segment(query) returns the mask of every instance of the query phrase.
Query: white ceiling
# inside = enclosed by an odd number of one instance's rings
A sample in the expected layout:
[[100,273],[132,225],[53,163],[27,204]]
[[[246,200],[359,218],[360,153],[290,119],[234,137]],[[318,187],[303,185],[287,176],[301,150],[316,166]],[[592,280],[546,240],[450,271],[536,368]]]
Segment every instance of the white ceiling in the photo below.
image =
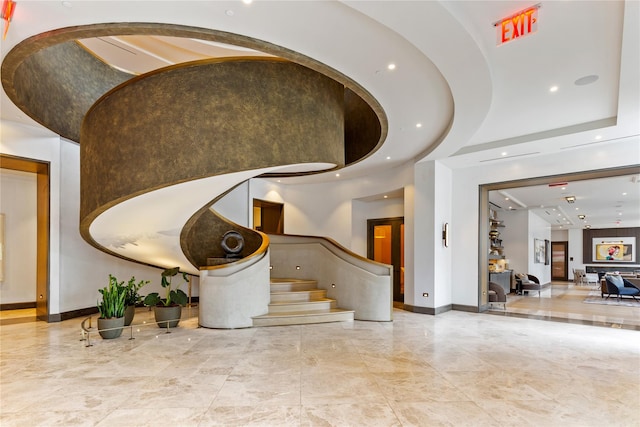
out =
[[[513,210],[530,210],[553,225],[553,229],[583,228],[587,226],[594,228],[613,228],[619,226],[638,226],[640,222],[640,175],[633,175],[577,181],[562,181],[551,184],[513,188],[490,192],[489,199],[492,204],[506,211]],[[570,196],[575,196],[575,203],[570,203],[565,199]],[[585,215],[585,219],[580,219],[577,215]]]
[[[62,27],[103,22],[165,22],[226,31],[264,40],[314,58],[358,82],[380,102],[389,119],[389,133],[382,148],[364,161],[340,171],[343,179],[365,175],[373,171],[423,159],[438,159],[453,169],[493,163],[501,165],[510,158],[539,157],[587,145],[605,146],[622,139],[636,146],[640,144],[640,1],[551,1],[539,3],[538,32],[496,47],[497,31],[494,23],[536,3],[521,1],[296,1],[284,2],[256,1],[249,5],[239,1],[122,2],[112,1],[19,1],[6,40],[1,44],[2,58],[20,41],[40,33]],[[82,41],[99,56],[120,69],[138,74],[175,63],[208,57],[263,54],[245,49],[196,40],[159,37],[122,36]],[[616,193],[630,183],[615,179],[594,183],[571,183],[566,191],[579,197],[574,207],[563,202],[557,190],[541,186],[506,191],[532,209],[541,205],[562,207],[575,228],[584,226],[575,218],[575,206],[584,211],[593,227],[611,227],[619,209],[627,226],[640,226],[640,183],[629,187],[626,198]],[[39,126],[14,106],[2,90],[1,119]],[[298,178],[296,182],[312,182],[336,178],[331,173]],[[574,84],[579,78],[594,75],[599,78],[589,85]],[[395,70],[386,69],[389,63],[397,64]],[[550,86],[558,86],[557,92],[549,92]]]

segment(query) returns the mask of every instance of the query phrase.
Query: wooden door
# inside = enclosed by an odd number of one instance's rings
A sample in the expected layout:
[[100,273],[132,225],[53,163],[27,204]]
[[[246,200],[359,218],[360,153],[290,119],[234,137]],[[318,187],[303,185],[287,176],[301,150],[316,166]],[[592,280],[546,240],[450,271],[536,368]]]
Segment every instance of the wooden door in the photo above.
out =
[[368,245],[367,255],[369,259],[393,266],[393,300],[399,302],[404,302],[404,217],[397,218],[371,219],[367,221],[368,233],[367,243]]
[[568,242],[564,241],[560,242],[551,242],[551,270],[552,280],[557,280],[568,281]]

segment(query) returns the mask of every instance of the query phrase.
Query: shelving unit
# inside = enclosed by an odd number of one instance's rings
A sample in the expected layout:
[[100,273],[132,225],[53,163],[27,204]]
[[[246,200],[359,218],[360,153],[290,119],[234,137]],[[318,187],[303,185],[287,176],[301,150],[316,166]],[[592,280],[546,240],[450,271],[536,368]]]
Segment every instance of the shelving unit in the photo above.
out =
[[502,239],[500,239],[500,229],[505,227],[502,220],[497,219],[495,211],[491,211],[490,220],[489,243],[490,241],[489,258],[489,280],[496,283],[500,284],[504,289],[507,294],[511,292],[512,271],[507,269],[504,252],[504,248],[502,244]]

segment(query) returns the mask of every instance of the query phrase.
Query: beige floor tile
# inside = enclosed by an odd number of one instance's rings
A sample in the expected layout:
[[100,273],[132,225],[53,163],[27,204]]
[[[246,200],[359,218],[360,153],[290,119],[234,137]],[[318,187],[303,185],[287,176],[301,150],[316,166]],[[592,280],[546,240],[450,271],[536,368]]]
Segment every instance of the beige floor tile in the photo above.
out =
[[[3,324],[0,330],[0,426],[205,426],[216,425],[239,426],[514,426],[572,426],[640,426],[640,331],[627,329],[638,315],[608,307],[581,314],[566,312],[564,321],[542,321],[519,313],[481,314],[452,311],[434,317],[395,309],[393,322],[356,322],[230,330],[199,329],[194,308],[170,334],[148,323],[153,314],[143,308],[136,315],[137,326],[116,340],[106,340],[92,335],[90,348],[81,338],[79,318],[57,323],[29,322]],[[565,286],[552,290],[563,307],[549,303],[552,298],[510,297],[510,305],[549,319],[582,305],[580,291]],[[607,327],[586,325],[582,322],[590,318]]]

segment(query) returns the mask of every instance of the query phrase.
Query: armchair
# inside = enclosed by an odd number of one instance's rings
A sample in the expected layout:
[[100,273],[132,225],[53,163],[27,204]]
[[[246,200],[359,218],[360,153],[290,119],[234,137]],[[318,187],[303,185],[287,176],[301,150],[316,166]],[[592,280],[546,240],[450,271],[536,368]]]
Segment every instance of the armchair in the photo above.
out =
[[[604,277],[606,285],[607,300],[611,294],[617,295],[618,301],[623,296],[630,296],[637,301],[636,296],[640,294],[640,289],[633,284],[629,281],[625,279],[618,275],[605,275]],[[601,297],[604,298],[605,289],[601,289]]]
[[505,310],[506,310],[506,294],[502,286],[494,282],[489,282],[489,304],[496,303],[502,303]]
[[528,291],[538,291],[538,297],[540,298],[541,291],[551,286],[549,283],[545,284],[541,284],[539,280],[536,276],[529,274],[516,274],[516,292],[522,295]]

